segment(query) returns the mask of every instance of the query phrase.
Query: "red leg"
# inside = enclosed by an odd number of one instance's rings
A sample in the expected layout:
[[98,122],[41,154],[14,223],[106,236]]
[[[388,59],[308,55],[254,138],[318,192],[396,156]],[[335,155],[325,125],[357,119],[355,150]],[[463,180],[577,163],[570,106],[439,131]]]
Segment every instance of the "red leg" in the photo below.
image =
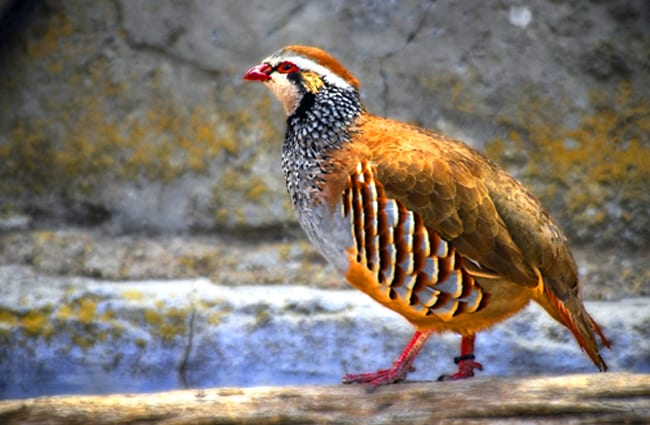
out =
[[342,381],[345,384],[358,383],[368,383],[374,386],[377,386],[394,383],[404,380],[409,372],[414,371],[413,362],[423,347],[428,338],[435,331],[431,330],[425,331],[417,331],[412,338],[407,346],[397,360],[394,361],[392,367],[388,369],[379,370],[375,372],[355,374],[347,374],[343,376]]
[[440,381],[465,379],[474,376],[474,369],[483,370],[483,366],[479,363],[474,361],[474,347],[475,335],[474,334],[467,336],[462,336],[461,343],[461,355],[455,359],[455,360],[458,365],[458,370],[456,373],[449,375],[442,375],[437,379]]

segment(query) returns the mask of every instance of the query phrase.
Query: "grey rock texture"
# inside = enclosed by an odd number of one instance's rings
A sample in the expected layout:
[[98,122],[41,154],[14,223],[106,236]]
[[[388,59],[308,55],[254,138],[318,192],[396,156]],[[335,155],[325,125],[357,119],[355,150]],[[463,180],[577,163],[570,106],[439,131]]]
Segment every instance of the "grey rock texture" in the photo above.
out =
[[[258,231],[251,235],[214,234],[196,235],[179,234],[169,235],[126,234],[111,236],[100,230],[84,228],[64,228],[56,230],[44,229],[29,230],[13,229],[0,233],[0,264],[28,266],[36,272],[44,275],[85,276],[108,280],[179,279],[205,277],[222,285],[268,284],[303,284],[324,289],[343,289],[349,286],[308,241],[298,237],[299,233],[290,227],[280,239],[272,232]],[[647,257],[642,254],[622,256],[614,251],[594,252],[586,247],[574,250],[581,278],[581,292],[586,299],[613,300],[627,297],[650,296],[650,273]]]
[[316,44],[332,52],[362,80],[363,99],[371,111],[444,131],[470,142],[529,184],[559,219],[573,241],[609,247],[648,247],[647,213],[650,203],[644,183],[649,177],[648,113],[650,12],[647,2],[556,2],[539,0],[525,3],[495,1],[466,4],[446,1],[310,2],[116,1],[39,1],[23,26],[3,38],[1,50],[0,157],[4,162],[0,195],[6,213],[25,213],[34,219],[108,224],[114,231],[254,228],[292,223],[277,165],[284,118],[263,88],[241,82],[242,72],[265,55],[288,43]]
[[[47,278],[22,267],[0,266],[0,398],[12,398],[57,393],[145,392],[186,387],[330,384],[339,382],[343,373],[378,369],[389,365],[410,338],[413,328],[401,318],[357,291],[316,289],[292,285],[243,286],[233,287],[217,285],[205,279],[126,282],[101,281],[82,278]],[[519,315],[478,335],[476,351],[485,368],[483,375],[528,375],[590,373],[596,370],[568,333],[534,304]],[[614,348],[603,353],[612,371],[650,373],[650,311],[647,297],[609,302],[589,302],[587,307],[603,326]],[[459,336],[444,334],[432,338],[417,361],[417,371],[409,377],[414,380],[434,380],[439,374],[454,371],[453,357],[458,354]]]

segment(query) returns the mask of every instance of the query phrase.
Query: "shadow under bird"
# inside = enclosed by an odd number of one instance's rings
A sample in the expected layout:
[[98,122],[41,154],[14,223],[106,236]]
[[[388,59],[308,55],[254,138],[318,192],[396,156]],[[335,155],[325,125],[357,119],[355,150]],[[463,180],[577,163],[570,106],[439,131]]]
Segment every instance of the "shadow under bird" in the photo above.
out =
[[448,331],[462,335],[457,371],[439,378],[449,380],[468,378],[483,367],[474,357],[475,334],[515,314],[533,300],[541,305],[551,316],[570,330],[578,343],[601,371],[608,369],[598,349],[596,334],[607,348],[610,343],[584,307],[579,293],[577,268],[564,235],[536,198],[515,179],[470,146],[432,131],[370,114],[361,103],[358,80],[332,56],[319,48],[293,45],[282,48],[245,73],[244,80],[263,82],[279,100],[288,116],[286,134],[282,149],[282,167],[289,195],[300,223],[317,248],[353,286],[411,322],[417,330],[402,354],[386,369],[375,372],[345,375],[342,382],[381,385],[404,380],[428,338],[434,333]]

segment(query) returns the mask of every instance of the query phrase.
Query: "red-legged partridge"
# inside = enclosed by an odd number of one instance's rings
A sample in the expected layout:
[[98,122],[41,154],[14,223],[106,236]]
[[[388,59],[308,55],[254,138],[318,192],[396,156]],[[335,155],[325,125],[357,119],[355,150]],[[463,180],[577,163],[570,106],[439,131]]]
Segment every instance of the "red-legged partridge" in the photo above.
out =
[[300,223],[310,239],[351,285],[406,318],[417,330],[401,356],[387,370],[343,376],[344,383],[363,382],[379,385],[402,381],[413,368],[414,360],[431,334],[448,330],[462,335],[458,371],[441,379],[460,379],[473,376],[473,370],[483,368],[474,358],[474,334],[515,314],[533,300],[572,332],[577,342],[600,370],[608,369],[599,352],[595,333],[606,347],[610,345],[595,321],[587,313],[579,295],[576,265],[564,237],[556,223],[527,189],[488,159],[464,143],[427,130],[367,113],[360,100],[358,80],[328,53],[313,47],[288,45],[245,73],[244,80],[263,82],[280,101],[289,119],[282,151],[282,168],[291,200]]

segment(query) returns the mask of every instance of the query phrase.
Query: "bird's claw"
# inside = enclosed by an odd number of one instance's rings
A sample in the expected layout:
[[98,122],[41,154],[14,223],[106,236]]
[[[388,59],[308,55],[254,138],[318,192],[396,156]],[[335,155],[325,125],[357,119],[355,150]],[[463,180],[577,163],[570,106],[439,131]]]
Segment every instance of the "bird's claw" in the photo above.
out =
[[404,380],[408,373],[415,371],[415,367],[395,362],[391,368],[379,370],[374,372],[354,374],[347,374],[342,377],[342,384],[351,384],[355,383],[368,384],[375,387],[399,382]]
[[461,360],[458,363],[458,372],[448,375],[441,375],[438,379],[438,381],[449,381],[466,379],[474,376],[474,369],[483,370],[482,364],[471,359]]

